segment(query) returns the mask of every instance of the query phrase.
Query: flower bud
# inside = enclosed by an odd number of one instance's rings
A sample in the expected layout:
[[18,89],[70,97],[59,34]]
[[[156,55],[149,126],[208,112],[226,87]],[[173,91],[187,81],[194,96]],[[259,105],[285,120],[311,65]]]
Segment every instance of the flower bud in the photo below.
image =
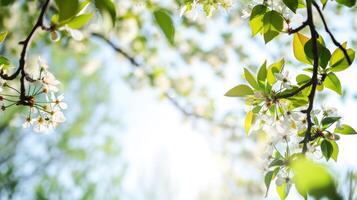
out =
[[56,31],[51,31],[50,33],[50,37],[52,41],[56,42],[59,41],[60,37],[59,33]]

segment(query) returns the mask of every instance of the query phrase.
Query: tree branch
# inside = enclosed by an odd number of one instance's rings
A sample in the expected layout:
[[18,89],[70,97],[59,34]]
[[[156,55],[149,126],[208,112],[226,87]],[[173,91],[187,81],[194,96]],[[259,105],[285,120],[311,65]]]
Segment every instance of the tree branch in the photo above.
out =
[[[184,115],[188,117],[192,117],[197,119],[201,119],[207,121],[211,123],[215,123],[215,125],[218,125],[226,129],[233,130],[237,129],[236,128],[235,126],[231,126],[227,124],[219,122],[217,122],[212,119],[206,117],[195,112],[187,110],[184,106],[183,106],[171,95],[167,92],[166,91],[163,95],[167,98],[170,103],[176,108]],[[119,47],[110,40],[103,35],[99,33],[92,33],[92,36],[94,36],[104,41],[118,53],[122,55],[125,58],[135,67],[142,67],[142,66],[134,57],[130,55],[121,48]]]
[[289,35],[295,33],[296,33],[300,31],[305,28],[308,24],[308,21],[307,20],[303,22],[303,24],[298,27],[294,29],[288,29],[288,33]]
[[353,63],[348,55],[347,50],[337,41],[332,33],[329,29],[323,14],[320,8],[316,2],[314,1],[312,1],[313,6],[315,7],[318,12],[321,19],[323,23],[325,30],[329,35],[334,44],[340,49],[341,49],[349,64],[350,65]]
[[302,151],[304,154],[307,150],[307,143],[310,141],[311,137],[311,132],[313,124],[311,117],[311,113],[313,109],[315,93],[316,93],[316,88],[318,84],[318,69],[319,65],[318,48],[318,34],[316,31],[313,18],[312,9],[312,2],[315,0],[306,0],[307,17],[308,25],[310,29],[311,35],[312,44],[313,58],[313,74],[311,78],[311,82],[312,82],[311,86],[311,91],[308,97],[309,102],[308,107],[306,110],[307,124],[307,128],[305,136],[303,142],[303,149]]
[[11,75],[9,76],[1,71],[0,76],[2,78],[5,80],[11,80],[15,79],[21,72],[20,84],[21,82],[20,89],[20,103],[25,103],[24,101],[26,93],[25,92],[25,80],[27,75],[25,69],[27,53],[30,44],[38,28],[42,28],[43,26],[43,19],[48,6],[50,2],[50,0],[46,0],[44,4],[42,5],[40,14],[36,22],[31,31],[25,40],[19,42],[19,44],[23,46],[20,57],[19,62],[19,66],[15,72]]

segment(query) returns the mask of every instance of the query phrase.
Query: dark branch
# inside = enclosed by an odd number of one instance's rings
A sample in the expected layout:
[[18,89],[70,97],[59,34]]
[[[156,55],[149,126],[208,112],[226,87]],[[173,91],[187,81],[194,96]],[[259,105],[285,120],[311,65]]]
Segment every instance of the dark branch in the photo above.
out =
[[316,88],[318,84],[318,69],[319,65],[318,48],[318,34],[316,31],[313,18],[312,9],[312,4],[313,0],[306,0],[307,18],[308,25],[310,29],[311,35],[312,44],[313,58],[313,74],[311,80],[312,84],[311,85],[311,91],[308,97],[309,103],[308,102],[308,107],[306,110],[307,124],[307,128],[305,136],[303,142],[303,148],[302,152],[305,153],[307,150],[307,144],[310,140],[311,138],[311,134],[313,123],[311,117],[311,113],[313,109],[315,93],[316,93]]
[[[222,127],[226,129],[233,130],[237,129],[235,128],[237,127],[233,126],[223,123],[214,121],[213,119],[207,117],[194,112],[187,109],[183,106],[171,95],[167,92],[166,91],[163,95],[167,98],[169,102],[183,114],[183,115],[197,119],[201,119]],[[99,33],[92,33],[92,35],[103,40],[105,42],[111,47],[118,53],[124,56],[124,58],[128,59],[131,64],[135,67],[142,67],[142,65],[137,62],[137,60],[115,44],[110,40],[103,35]]]
[[131,56],[119,47],[116,45],[110,40],[103,35],[99,33],[92,33],[92,36],[94,36],[103,40],[112,47],[115,51],[119,53],[123,56],[128,60],[129,60],[132,65],[136,67],[140,67],[140,64]]
[[294,29],[288,29],[288,34],[293,34],[298,32],[305,28],[308,24],[308,22],[306,21],[304,22],[303,23],[303,24],[298,27]]
[[353,63],[348,55],[347,51],[336,39],[332,33],[329,29],[323,14],[320,8],[316,2],[314,1],[312,1],[312,3],[318,12],[321,19],[323,23],[325,30],[329,35],[331,39],[336,46],[343,51],[343,53],[347,60],[350,66]]

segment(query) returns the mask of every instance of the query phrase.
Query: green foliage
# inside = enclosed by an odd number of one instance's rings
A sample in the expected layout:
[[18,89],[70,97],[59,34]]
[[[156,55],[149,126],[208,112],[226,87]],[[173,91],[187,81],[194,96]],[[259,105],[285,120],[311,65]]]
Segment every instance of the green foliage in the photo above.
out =
[[326,77],[325,82],[324,80],[324,85],[325,87],[330,89],[334,91],[340,95],[342,95],[342,87],[340,81],[336,75],[332,72],[330,72]]
[[311,60],[309,59],[305,53],[305,52],[304,48],[309,39],[309,38],[304,35],[300,33],[296,33],[295,35],[294,33],[293,44],[293,49],[295,57],[298,61],[308,64],[312,64]]
[[59,10],[59,21],[64,21],[69,19],[75,16],[77,13],[79,5],[79,1],[77,0],[55,0],[57,6]]
[[255,6],[252,11],[250,17],[250,24],[252,35],[254,36],[259,33],[263,30],[264,24],[263,20],[264,16],[268,11],[268,7],[262,4],[261,4],[256,6]]
[[225,96],[232,97],[244,97],[248,95],[253,95],[254,93],[252,89],[248,86],[243,84],[239,85],[238,85],[228,91],[225,95]]
[[[336,49],[333,53],[330,60],[330,66],[333,72],[343,71],[343,70],[347,69],[350,65],[347,60],[343,52],[340,48],[336,48]],[[352,62],[354,62],[353,61],[355,57],[355,51],[352,49],[346,49],[346,42],[342,45],[346,50],[348,55],[348,56]]]
[[175,29],[173,22],[170,15],[167,10],[162,9],[159,9],[154,11],[154,16],[155,20],[164,34],[167,39],[170,43],[172,45],[174,45]]
[[4,32],[0,32],[0,43],[2,43],[5,39],[7,35],[8,32],[6,31],[2,31]]
[[111,17],[112,23],[114,25],[115,25],[117,12],[116,13],[116,8],[115,4],[113,0],[93,0],[95,1],[95,5],[96,7],[102,15],[107,14]]
[[333,153],[333,145],[327,140],[323,140],[321,143],[320,148],[321,146],[321,151],[323,155],[326,159],[328,161],[331,157]]
[[344,125],[341,125],[341,127],[336,127],[336,130],[335,128],[334,133],[336,133],[346,135],[352,135],[357,134],[357,132],[350,126],[346,124],[342,124]]
[[348,7],[354,7],[352,6],[356,5],[356,0],[336,0],[337,3],[344,5]]
[[283,26],[284,20],[281,14],[280,13],[273,10],[264,14],[263,21],[264,25],[263,30],[264,39],[265,43],[268,43],[269,42],[277,36],[278,36],[281,31],[283,30]]
[[299,157],[292,162],[292,170],[294,174],[294,180],[296,188],[301,195],[304,196],[310,195],[317,199],[321,199],[322,197],[326,197],[329,199],[342,200],[341,196],[337,193],[336,186],[330,173],[321,165],[315,163],[303,157]]
[[83,14],[76,16],[71,20],[67,23],[68,26],[73,29],[79,29],[83,27],[84,25],[88,23],[93,16],[93,14],[91,13],[86,13],[88,14]]

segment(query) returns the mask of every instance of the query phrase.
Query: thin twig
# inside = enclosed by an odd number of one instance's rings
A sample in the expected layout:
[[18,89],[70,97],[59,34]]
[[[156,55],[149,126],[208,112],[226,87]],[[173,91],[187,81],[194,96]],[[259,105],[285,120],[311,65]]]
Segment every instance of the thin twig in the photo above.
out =
[[329,35],[334,44],[340,49],[341,49],[348,62],[349,66],[350,64],[351,66],[352,62],[349,56],[347,51],[336,39],[332,33],[329,29],[323,14],[320,8],[316,2],[314,0],[312,3],[318,12],[321,19],[323,23],[325,30]]

